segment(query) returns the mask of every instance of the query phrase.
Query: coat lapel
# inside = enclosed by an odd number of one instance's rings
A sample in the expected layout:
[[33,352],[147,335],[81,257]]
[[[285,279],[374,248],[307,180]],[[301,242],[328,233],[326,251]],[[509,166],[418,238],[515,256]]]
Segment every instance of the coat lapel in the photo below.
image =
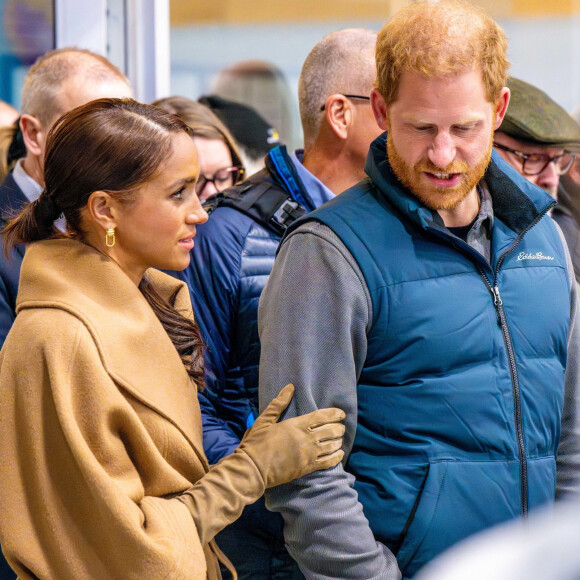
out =
[[[164,329],[144,297],[135,285],[114,261],[93,248],[75,240],[61,239],[38,242],[28,246],[23,264],[16,312],[24,308],[60,308],[69,312],[83,322],[93,337],[106,370],[119,386],[174,424],[194,448],[202,463],[207,469],[207,461],[203,452],[200,413],[195,385],[191,382],[176,350]],[[147,272],[160,295],[168,297],[178,291],[176,305],[184,314],[192,316],[187,289],[183,283],[157,271]]]

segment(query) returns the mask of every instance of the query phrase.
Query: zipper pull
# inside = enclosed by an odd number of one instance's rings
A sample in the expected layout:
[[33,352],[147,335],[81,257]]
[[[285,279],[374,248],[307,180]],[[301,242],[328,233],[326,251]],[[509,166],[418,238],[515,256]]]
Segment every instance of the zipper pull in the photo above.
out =
[[503,305],[503,301],[502,301],[500,293],[499,288],[496,284],[493,288],[494,298],[494,305],[498,308]]
[[501,327],[502,325],[500,310],[503,304],[499,290],[499,288],[497,285],[493,287],[494,306],[495,306],[498,325]]

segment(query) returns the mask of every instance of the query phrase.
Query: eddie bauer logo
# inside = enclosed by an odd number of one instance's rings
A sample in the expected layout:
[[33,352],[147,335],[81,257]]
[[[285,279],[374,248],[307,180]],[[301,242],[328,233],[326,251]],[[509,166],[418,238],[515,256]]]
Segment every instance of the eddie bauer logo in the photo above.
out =
[[550,256],[544,256],[542,252],[538,252],[534,254],[530,253],[520,252],[518,255],[517,259],[518,261],[527,260],[554,260],[554,258]]

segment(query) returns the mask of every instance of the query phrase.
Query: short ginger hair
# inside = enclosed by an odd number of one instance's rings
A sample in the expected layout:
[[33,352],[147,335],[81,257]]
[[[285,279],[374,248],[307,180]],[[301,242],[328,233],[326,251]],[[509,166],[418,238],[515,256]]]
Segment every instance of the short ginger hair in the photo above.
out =
[[417,73],[428,78],[454,75],[470,71],[477,66],[481,72],[487,100],[495,104],[502,88],[506,86],[509,63],[506,57],[507,41],[504,31],[486,12],[465,0],[424,0],[412,4],[398,11],[379,33],[376,49],[377,73],[377,86],[388,107],[396,100],[402,74],[406,71]]

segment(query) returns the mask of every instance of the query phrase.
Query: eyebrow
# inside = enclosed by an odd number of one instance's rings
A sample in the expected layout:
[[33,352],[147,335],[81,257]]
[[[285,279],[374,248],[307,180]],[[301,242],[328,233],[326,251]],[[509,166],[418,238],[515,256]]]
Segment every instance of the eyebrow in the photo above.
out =
[[195,177],[193,177],[185,178],[177,180],[168,186],[167,189],[170,190],[178,186],[192,183],[198,180],[198,176]]

